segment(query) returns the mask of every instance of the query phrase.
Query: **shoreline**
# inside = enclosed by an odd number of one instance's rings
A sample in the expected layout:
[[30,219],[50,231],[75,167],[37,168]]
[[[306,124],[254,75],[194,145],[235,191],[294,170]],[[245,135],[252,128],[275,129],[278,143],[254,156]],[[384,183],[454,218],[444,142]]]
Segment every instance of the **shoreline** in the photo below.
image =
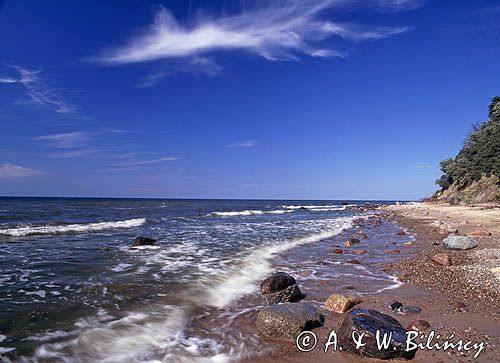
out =
[[[405,327],[417,319],[425,319],[432,326],[423,334],[427,334],[432,330],[443,337],[440,342],[454,334],[450,341],[455,342],[459,340],[485,343],[485,347],[478,358],[473,358],[475,351],[440,350],[434,349],[419,350],[411,361],[418,362],[436,361],[441,362],[471,361],[488,362],[500,361],[500,355],[497,348],[500,343],[498,332],[500,304],[500,292],[495,288],[500,280],[499,275],[489,271],[492,264],[500,265],[498,244],[500,213],[499,209],[483,209],[471,207],[457,207],[427,203],[409,203],[411,204],[384,206],[378,209],[379,218],[386,221],[393,222],[415,237],[413,243],[404,245],[409,253],[396,254],[393,262],[382,264],[382,268],[386,273],[397,276],[403,284],[395,289],[385,290],[379,293],[363,296],[363,302],[355,307],[374,309],[394,317]],[[255,362],[266,363],[289,362],[375,362],[380,360],[366,358],[340,351],[324,353],[318,343],[318,348],[310,352],[300,352],[293,342],[272,341],[264,339],[275,347],[271,353],[241,361],[246,363]],[[479,243],[478,248],[463,251],[444,251],[440,242],[450,234],[450,230],[463,234],[471,234],[479,228],[483,228],[491,232],[491,236],[483,237],[474,237]],[[318,342],[327,342],[330,330],[338,328],[345,314],[338,314],[320,307],[320,312],[326,317],[324,326],[314,330],[318,337]],[[389,310],[387,304],[394,300],[421,307],[421,313],[414,315],[399,315]],[[449,267],[439,265],[431,261],[432,255],[445,252],[450,256],[452,263]],[[443,219],[444,223],[435,223]]]

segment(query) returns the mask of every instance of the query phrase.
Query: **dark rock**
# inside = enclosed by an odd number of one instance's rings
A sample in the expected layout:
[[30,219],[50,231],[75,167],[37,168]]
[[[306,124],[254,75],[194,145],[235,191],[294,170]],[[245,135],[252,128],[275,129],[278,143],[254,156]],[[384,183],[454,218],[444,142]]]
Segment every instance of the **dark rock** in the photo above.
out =
[[400,250],[396,249],[392,250],[388,253],[393,254],[399,254],[402,252]]
[[431,327],[430,323],[425,320],[421,319],[419,319],[410,323],[407,327],[408,330],[412,330],[422,332],[423,332]]
[[393,311],[397,311],[399,308],[403,306],[403,304],[401,302],[396,301],[392,302],[389,306]]
[[348,260],[347,263],[354,264],[361,264],[361,263],[360,261],[356,259],[351,259],[353,260]]
[[270,304],[275,304],[285,302],[295,302],[303,299],[304,296],[297,285],[293,285],[277,292],[264,295],[266,300]]
[[[415,356],[416,350],[406,352],[406,334],[407,330],[395,319],[390,316],[374,310],[360,309],[356,309],[347,313],[338,330],[338,340],[344,351],[365,357],[381,359],[386,360],[400,358],[411,359]],[[390,343],[387,349],[378,349],[376,338],[376,331],[379,331],[382,337],[386,334],[392,334]],[[352,338],[354,330],[360,334],[364,333],[363,342],[367,344],[358,349]]]
[[396,233],[398,236],[402,236],[406,235],[406,232],[402,230],[398,230],[398,232]]
[[446,249],[467,250],[478,246],[477,242],[473,239],[469,237],[463,236],[454,235],[450,235],[442,241],[443,248]]
[[352,237],[350,238],[345,242],[345,246],[348,247],[350,247],[355,244],[359,244],[360,242],[360,240],[356,238]]
[[287,288],[288,287],[296,284],[296,280],[291,276],[283,272],[277,272],[272,275],[268,277],[261,283],[260,290],[261,294],[267,294],[274,293]]
[[342,254],[343,252],[344,251],[340,248],[336,248],[331,251],[335,254]]
[[153,239],[141,236],[137,236],[134,240],[132,246],[137,246],[154,245],[157,241],[154,239]]
[[305,303],[296,303],[298,304],[284,303],[286,304],[272,305],[263,308],[257,315],[256,326],[260,334],[266,337],[272,338],[291,339],[295,339],[300,332],[318,327],[322,325],[323,319],[314,305]]

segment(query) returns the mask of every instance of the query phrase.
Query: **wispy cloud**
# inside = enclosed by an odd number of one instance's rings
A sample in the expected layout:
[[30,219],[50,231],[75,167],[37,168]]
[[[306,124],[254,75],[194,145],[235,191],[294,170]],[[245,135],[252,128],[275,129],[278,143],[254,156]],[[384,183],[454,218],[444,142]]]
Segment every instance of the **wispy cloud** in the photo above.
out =
[[23,166],[4,163],[5,164],[0,164],[0,177],[3,178],[7,178],[28,177],[38,175],[42,173],[41,171],[24,167]]
[[72,148],[80,146],[83,142],[87,141],[89,136],[87,132],[70,132],[68,133],[63,133],[44,135],[38,136],[34,138],[34,140],[47,142],[48,145],[53,147],[60,148]]
[[[284,0],[286,1],[264,2],[265,6],[256,5],[244,7],[238,14],[214,16],[200,16],[184,24],[179,23],[168,9],[161,7],[156,14],[153,24],[120,47],[110,49],[91,59],[100,62],[110,64],[121,64],[145,62],[163,59],[187,59],[195,57],[204,57],[218,51],[241,50],[250,52],[269,60],[294,60],[301,56],[324,57],[335,57],[344,56],[342,52],[330,48],[324,41],[335,36],[345,39],[356,40],[373,40],[395,35],[406,31],[408,27],[371,27],[361,24],[335,22],[324,19],[325,11],[339,6],[360,3],[352,0]],[[416,0],[372,0],[366,2],[389,11],[395,11],[410,8],[421,2]]]
[[179,157],[167,156],[166,157],[162,157],[153,159],[145,160],[134,160],[130,161],[111,165],[113,167],[132,167],[141,166],[160,163],[162,162],[178,160],[180,159]]
[[245,140],[247,141],[243,141],[230,144],[224,146],[224,147],[229,148],[250,148],[255,146],[258,144],[259,140]]
[[0,76],[0,83],[17,84],[21,84],[25,89],[27,94],[32,102],[37,105],[42,106],[49,107],[59,114],[64,116],[68,116],[73,114],[75,110],[74,106],[67,102],[58,90],[53,89],[44,82],[41,76],[41,70],[34,70],[14,65],[7,65],[18,73],[17,77],[10,77]]

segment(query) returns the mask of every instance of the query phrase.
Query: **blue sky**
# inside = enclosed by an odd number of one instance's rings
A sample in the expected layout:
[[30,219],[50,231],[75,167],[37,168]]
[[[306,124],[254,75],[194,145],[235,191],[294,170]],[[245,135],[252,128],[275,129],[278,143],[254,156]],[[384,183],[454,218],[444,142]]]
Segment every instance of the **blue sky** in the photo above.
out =
[[472,123],[486,120],[489,100],[500,93],[500,4],[496,1],[383,0],[211,1],[0,1],[0,195],[303,199],[417,199],[433,193],[439,172],[439,161],[457,153]]

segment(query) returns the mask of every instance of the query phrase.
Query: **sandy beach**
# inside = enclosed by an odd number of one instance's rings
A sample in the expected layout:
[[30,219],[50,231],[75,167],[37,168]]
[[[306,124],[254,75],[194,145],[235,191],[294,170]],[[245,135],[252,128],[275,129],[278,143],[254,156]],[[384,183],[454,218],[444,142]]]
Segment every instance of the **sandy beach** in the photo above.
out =
[[[387,206],[377,210],[378,218],[396,223],[407,233],[416,237],[412,243],[405,243],[405,250],[394,254],[394,262],[383,265],[383,270],[405,283],[400,287],[364,297],[362,303],[355,307],[374,309],[394,317],[405,327],[417,319],[422,319],[430,323],[427,334],[432,330],[441,335],[442,339],[448,339],[452,333],[451,342],[459,339],[485,343],[485,348],[477,359],[473,358],[474,353],[454,350],[419,350],[412,362],[495,362],[500,360],[498,349],[500,339],[498,335],[500,299],[500,293],[498,289],[500,257],[498,242],[500,231],[500,209],[489,206],[468,207],[426,203],[411,203]],[[339,351],[324,353],[320,342],[326,342],[331,329],[337,329],[345,315],[332,312],[321,306],[320,311],[326,317],[324,326],[315,330],[318,337],[318,347],[310,352],[300,352],[293,342],[270,342],[275,345],[273,353],[259,359],[251,358],[248,362],[370,362],[378,361]],[[440,242],[451,233],[473,236],[478,243],[478,248],[462,251],[444,251]],[[413,315],[402,315],[392,312],[388,307],[392,300],[420,307],[421,313]],[[443,266],[431,260],[433,256],[445,252],[451,261],[451,266]],[[339,287],[333,282],[324,288],[334,290]]]

